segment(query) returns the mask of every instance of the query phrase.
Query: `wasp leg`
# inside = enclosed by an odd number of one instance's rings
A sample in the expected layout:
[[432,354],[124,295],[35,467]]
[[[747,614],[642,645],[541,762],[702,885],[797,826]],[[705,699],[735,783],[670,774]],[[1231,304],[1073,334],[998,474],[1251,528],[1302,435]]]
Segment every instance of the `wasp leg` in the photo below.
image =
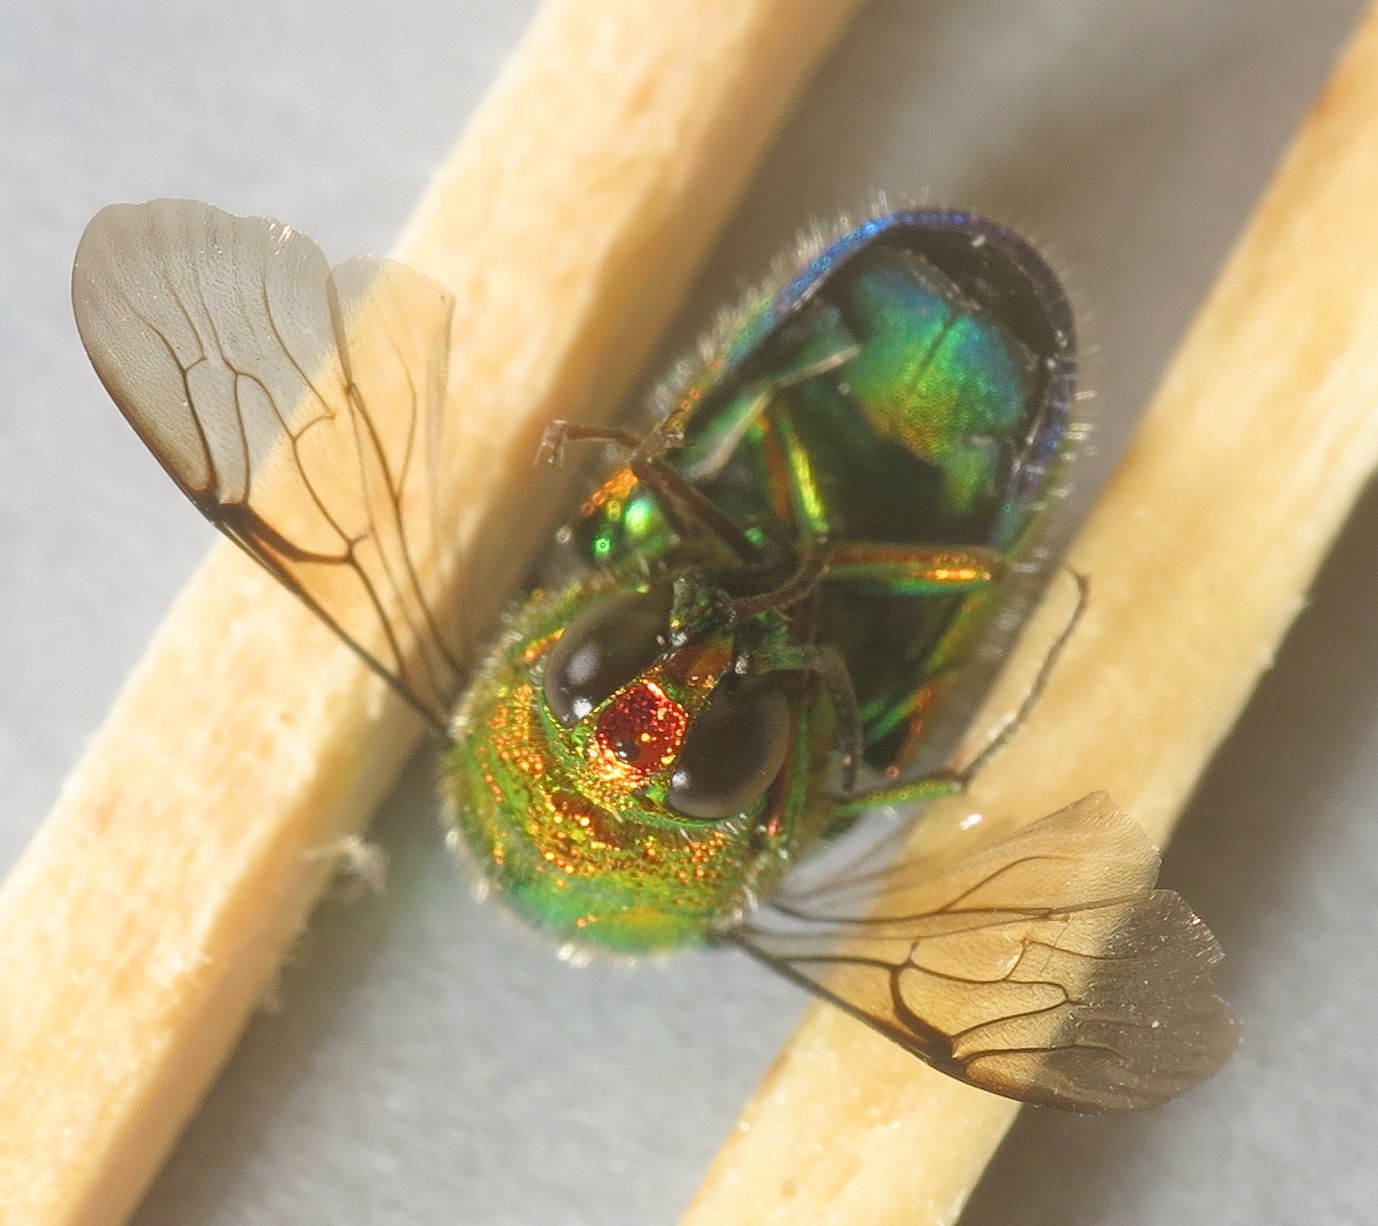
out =
[[938,666],[923,676],[919,684],[906,703],[888,712],[868,726],[868,733],[878,739],[903,728],[902,738],[886,770],[887,778],[898,779],[919,752],[926,740],[931,716],[949,682],[960,672],[960,662],[950,662]]
[[830,512],[810,451],[799,438],[789,413],[768,411],[762,419],[767,432],[767,484],[777,505],[777,510],[794,528],[796,535],[807,542],[823,541],[841,536],[840,526]]
[[842,582],[879,588],[893,594],[919,596],[956,594],[984,586],[1001,578],[1007,569],[1004,557],[997,551],[976,546],[944,547],[870,542],[842,542],[830,550],[824,579],[828,582]]
[[632,432],[611,426],[584,425],[560,419],[552,421],[545,431],[537,451],[536,464],[545,463],[556,465],[562,464],[567,442],[596,442],[615,445],[629,452],[639,448],[643,440]]
[[854,795],[845,796],[837,803],[836,814],[839,819],[853,818],[871,809],[886,806],[907,806],[962,793],[969,784],[963,772],[935,772],[903,783],[883,786]]
[[838,740],[841,745],[845,789],[853,786],[862,751],[862,728],[856,695],[851,676],[841,653],[831,646],[819,644],[782,644],[765,648],[752,654],[745,663],[748,675],[775,672],[806,672],[816,675],[832,700],[838,725]]
[[643,438],[616,427],[590,426],[555,420],[546,430],[538,451],[537,462],[560,463],[567,442],[602,442],[620,447],[628,452],[627,465],[635,476],[655,494],[675,529],[682,536],[705,534],[725,547],[734,560],[749,563],[760,560],[760,551],[745,531],[664,460],[664,451],[679,444],[678,436],[658,429]]
[[756,595],[736,598],[727,603],[734,621],[741,621],[764,612],[782,610],[797,604],[812,594],[826,574],[830,563],[830,550],[825,544],[806,547],[799,565],[792,575],[779,586]]
[[[837,580],[881,586],[896,593],[919,596],[960,593],[994,582],[1003,572],[1003,560],[997,552],[976,547],[960,549],[866,543],[831,543],[818,539],[804,544],[799,568],[782,586],[765,593],[732,601],[728,607],[737,620],[769,610],[784,609],[810,595],[821,582]],[[816,672],[833,699],[839,724],[839,739],[844,746],[845,788],[852,787],[863,744],[863,727],[851,676],[839,651],[822,645],[795,645],[769,649],[750,658],[750,671],[799,670]],[[922,799],[961,788],[935,778]]]
[[781,586],[760,594],[731,601],[731,608],[738,618],[789,607],[810,595],[821,582],[842,582],[876,587],[895,595],[923,596],[959,594],[998,580],[1005,571],[1004,558],[996,551],[979,547],[937,548],[900,544],[810,541],[801,548],[802,560],[793,575]]
[[[1006,570],[1005,558],[997,552],[977,546],[958,548],[872,542],[848,542],[840,545],[833,551],[825,578],[829,581],[875,589],[888,594],[917,597],[962,595],[1000,580]],[[947,675],[954,671],[952,664],[944,664],[927,674],[907,702],[868,728],[872,736],[884,735],[898,727],[905,727],[903,740],[893,760],[897,768],[911,760],[923,738],[930,711],[942,688]]]
[[1057,663],[1085,612],[1089,599],[1089,578],[1077,571],[1068,571],[1077,587],[1076,602],[1065,624],[1045,654],[1033,679],[1016,708],[999,725],[983,747],[963,766],[938,771],[906,781],[890,784],[842,798],[838,807],[839,816],[848,817],[878,806],[916,803],[963,792],[1018,733],[1031,715],[1044,691]]
[[[833,552],[826,581],[856,585],[889,594],[919,598],[964,595],[1001,580],[1008,568],[1002,554],[979,546],[943,547],[863,541],[841,543]],[[871,737],[885,736],[899,727],[906,728],[901,746],[895,755],[891,775],[912,757],[922,739],[929,713],[941,690],[947,675],[955,671],[955,664],[946,661],[926,674],[908,701],[867,724]]]

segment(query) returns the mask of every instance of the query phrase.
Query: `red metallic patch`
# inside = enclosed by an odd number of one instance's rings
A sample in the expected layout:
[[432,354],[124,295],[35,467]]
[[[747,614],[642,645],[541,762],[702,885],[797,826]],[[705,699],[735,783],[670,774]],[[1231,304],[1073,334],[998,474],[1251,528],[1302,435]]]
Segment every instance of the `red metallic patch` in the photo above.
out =
[[599,748],[607,759],[614,760],[636,775],[649,776],[671,765],[679,754],[689,722],[686,710],[654,682],[644,681],[633,685],[604,711],[599,719],[596,735]]

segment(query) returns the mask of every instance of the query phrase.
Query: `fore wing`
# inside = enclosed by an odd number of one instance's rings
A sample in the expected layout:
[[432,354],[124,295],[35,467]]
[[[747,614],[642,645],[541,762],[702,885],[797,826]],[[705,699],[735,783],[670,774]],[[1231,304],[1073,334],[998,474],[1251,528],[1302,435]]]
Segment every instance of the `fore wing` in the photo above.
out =
[[[1214,990],[1210,973],[1222,955],[1212,935],[1175,892],[1152,889],[1159,866],[1157,851],[1142,830],[1099,792],[1042,819],[944,860],[905,863],[863,881],[850,879],[797,898],[782,897],[750,918],[731,938],[782,973],[830,1000],[940,1070],[988,1091],[1039,1104],[1087,1112],[1127,1111],[1159,1104],[1212,1074],[1237,1046],[1238,1022]],[[857,915],[858,890],[872,895],[872,910]]]
[[313,240],[275,220],[236,217],[195,201],[161,200],[105,208],[89,223],[76,253],[72,291],[78,331],[100,379],[135,431],[201,512],[297,595],[432,722],[443,728],[459,678],[462,649],[456,612],[446,604],[444,532],[452,523],[440,461],[453,298],[428,278],[396,262],[357,257],[331,269]]

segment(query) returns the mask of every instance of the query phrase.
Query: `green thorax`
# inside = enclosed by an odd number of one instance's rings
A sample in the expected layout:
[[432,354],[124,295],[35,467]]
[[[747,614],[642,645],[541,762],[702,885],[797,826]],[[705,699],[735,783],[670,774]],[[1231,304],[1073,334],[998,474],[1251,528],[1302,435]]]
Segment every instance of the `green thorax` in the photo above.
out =
[[[704,942],[775,883],[787,864],[817,839],[833,813],[828,778],[834,734],[828,703],[802,703],[783,770],[759,803],[726,821],[688,821],[665,804],[666,771],[692,722],[731,662],[728,640],[714,635],[644,672],[571,729],[554,718],[542,696],[545,663],[560,634],[581,611],[617,587],[605,573],[593,572],[560,591],[535,593],[510,623],[507,635],[471,685],[454,723],[455,745],[448,758],[446,791],[460,840],[480,859],[484,876],[527,921],[572,944],[623,953],[643,953]],[[630,758],[612,743],[620,723],[650,730],[644,752]]]

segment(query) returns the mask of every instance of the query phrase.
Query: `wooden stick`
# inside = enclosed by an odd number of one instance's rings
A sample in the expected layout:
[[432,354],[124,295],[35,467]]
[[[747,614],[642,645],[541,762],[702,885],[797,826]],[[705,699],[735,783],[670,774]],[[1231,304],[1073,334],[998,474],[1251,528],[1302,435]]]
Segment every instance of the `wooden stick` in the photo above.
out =
[[[1234,722],[1296,613],[1321,559],[1378,458],[1378,245],[1371,241],[1378,190],[1378,15],[1371,13],[1315,107],[1182,349],[1121,468],[1072,551],[1071,564],[1092,578],[1091,606],[1030,725],[980,780],[961,810],[1033,817],[1103,787],[1163,841],[1215,748]],[[955,1221],[1017,1108],[939,1076],[834,1009],[816,1007],[742,1115],[684,1221],[692,1226],[823,1222],[934,1226]],[[932,814],[939,830],[951,823],[955,808]]]
[[[355,659],[228,544],[217,549],[182,595],[0,896],[0,1197],[6,1222],[109,1225],[127,1217],[235,1041],[333,869],[330,851],[365,822],[418,737],[418,726]],[[731,0],[706,17],[702,0],[550,0],[437,178],[400,243],[399,254],[455,291],[459,305],[450,395],[462,421],[461,466],[471,512],[456,543],[477,579],[467,604],[488,616],[521,571],[542,525],[527,508],[536,443],[548,419],[610,412],[625,395],[674,303],[790,102],[860,0]]]

